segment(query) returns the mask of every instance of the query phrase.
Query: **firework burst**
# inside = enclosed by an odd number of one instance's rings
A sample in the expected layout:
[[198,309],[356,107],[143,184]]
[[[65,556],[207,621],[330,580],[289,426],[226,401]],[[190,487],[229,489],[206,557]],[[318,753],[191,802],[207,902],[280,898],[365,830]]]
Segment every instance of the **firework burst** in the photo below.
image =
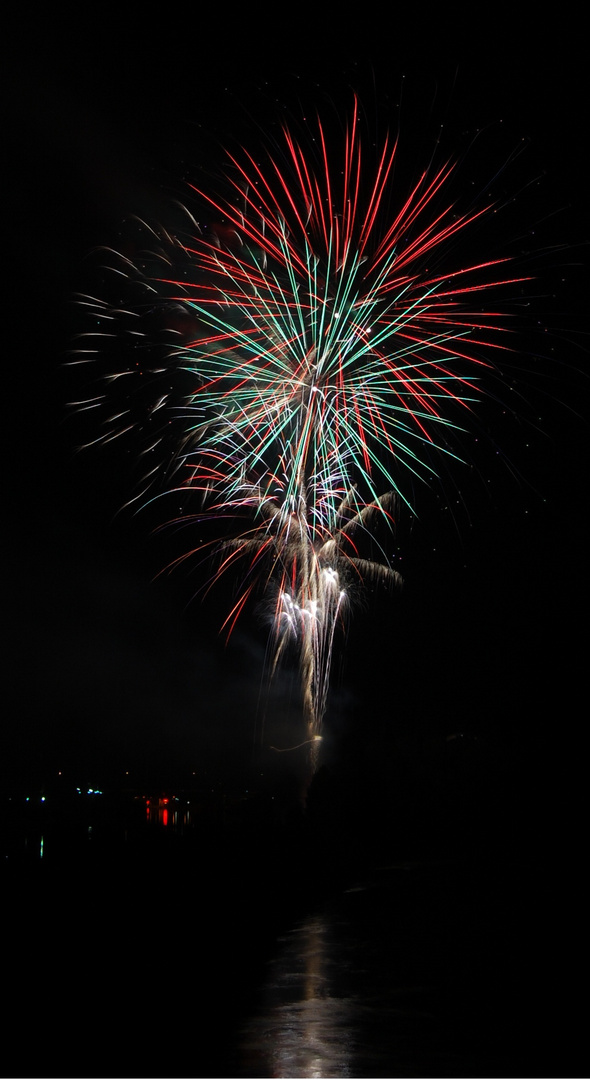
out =
[[[366,554],[366,536],[374,536],[377,518],[393,529],[397,507],[409,501],[413,478],[431,475],[434,454],[455,456],[450,439],[478,396],[477,383],[499,341],[500,313],[478,307],[483,293],[508,281],[498,260],[448,266],[456,237],[487,211],[479,209],[460,214],[445,196],[453,165],[424,172],[391,212],[396,144],[386,140],[369,186],[355,107],[335,169],[319,122],[313,159],[285,129],[283,150],[261,164],[246,152],[230,158],[225,198],[192,189],[214,225],[193,227],[189,242],[159,230],[150,232],[156,257],[120,258],[114,270],[143,294],[140,301],[107,303],[84,298],[100,323],[85,345],[91,354],[102,349],[105,336],[126,334],[135,349],[133,362],[109,375],[106,391],[85,404],[92,407],[119,394],[121,405],[106,418],[98,440],[104,442],[129,432],[148,437],[142,452],[152,461],[138,499],[150,500],[154,484],[197,499],[199,510],[179,520],[224,522],[215,577],[233,569],[238,585],[237,599],[224,624],[229,633],[256,589],[273,598],[273,670],[292,643],[298,651],[308,740],[315,756],[326,706],[335,633],[347,610],[347,597],[361,580],[395,586],[400,579],[382,549]],[[159,336],[163,318],[167,324],[159,359],[154,362],[154,319]],[[171,453],[165,431],[176,431]]]

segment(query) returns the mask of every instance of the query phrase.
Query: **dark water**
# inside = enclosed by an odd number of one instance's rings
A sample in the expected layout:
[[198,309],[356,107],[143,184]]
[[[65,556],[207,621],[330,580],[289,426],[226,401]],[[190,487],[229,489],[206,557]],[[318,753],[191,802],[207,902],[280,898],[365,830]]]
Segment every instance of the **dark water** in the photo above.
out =
[[411,970],[420,948],[410,957],[402,926],[390,926],[385,897],[374,894],[365,896],[345,896],[308,916],[277,940],[276,951],[269,963],[259,1005],[243,1025],[238,1042],[242,1074],[255,1076],[332,1077],[414,1075],[439,1075],[459,1072],[467,1064],[461,1046],[451,1046],[437,1007],[438,988],[429,973]]
[[[534,978],[540,974],[528,936],[512,899],[504,898],[508,906],[499,913],[489,899],[498,889],[481,870],[457,866],[413,865],[381,869],[372,880],[347,890],[279,936],[256,1008],[243,1024],[239,1035],[238,1075],[281,1077],[351,1077],[529,1075],[545,1035],[532,1014],[539,1003]],[[512,885],[517,890],[520,874],[514,873]]]
[[553,860],[499,859],[497,855],[390,863],[355,875],[337,873],[308,858],[308,837],[296,829],[278,836],[211,818],[197,828],[179,807],[153,814],[121,813],[120,805],[107,814],[66,814],[11,823],[3,851],[3,898],[5,935],[6,1053],[16,1054],[12,1075],[296,1077],[493,1076],[578,1075],[579,995],[572,987],[583,970],[581,926],[567,868]]

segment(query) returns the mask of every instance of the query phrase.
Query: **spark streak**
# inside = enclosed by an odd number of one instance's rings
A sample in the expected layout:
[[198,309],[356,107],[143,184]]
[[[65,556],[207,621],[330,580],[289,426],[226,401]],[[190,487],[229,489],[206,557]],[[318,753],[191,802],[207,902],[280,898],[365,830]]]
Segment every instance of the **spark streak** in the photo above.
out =
[[[460,214],[444,195],[454,168],[450,163],[422,176],[401,200],[392,179],[398,146],[386,138],[369,191],[355,104],[338,169],[333,167],[322,125],[318,121],[319,161],[310,157],[286,129],[283,152],[262,165],[248,153],[230,158],[226,197],[192,188],[202,207],[219,223],[207,229],[194,225],[189,242],[150,229],[164,273],[149,271],[148,262],[121,257],[118,269],[144,291],[142,334],[137,329],[137,310],[84,299],[98,316],[97,351],[105,322],[126,311],[139,360],[155,304],[170,318],[169,333],[181,338],[150,368],[139,363],[105,377],[122,394],[126,407],[112,412],[101,437],[104,443],[128,430],[134,394],[123,374],[153,384],[153,395],[136,428],[145,433],[149,451],[165,452],[166,439],[156,438],[155,413],[181,427],[171,458],[146,473],[144,492],[159,479],[168,490],[197,497],[201,509],[190,519],[227,521],[232,532],[219,543],[216,576],[242,566],[237,599],[223,626],[230,632],[257,586],[273,598],[273,672],[292,643],[298,650],[307,738],[313,757],[319,747],[336,632],[346,613],[351,587],[362,580],[395,587],[400,579],[384,551],[362,555],[378,518],[392,530],[398,506],[409,503],[406,480],[432,474],[432,451],[457,458],[448,437],[462,415],[467,421],[492,349],[500,347],[501,313],[475,307],[488,289],[514,281],[503,273],[503,260],[487,260],[460,267],[447,265],[452,240],[487,212],[480,209]],[[399,210],[391,216],[388,209],[397,194]],[[176,399],[174,385],[187,385]]]

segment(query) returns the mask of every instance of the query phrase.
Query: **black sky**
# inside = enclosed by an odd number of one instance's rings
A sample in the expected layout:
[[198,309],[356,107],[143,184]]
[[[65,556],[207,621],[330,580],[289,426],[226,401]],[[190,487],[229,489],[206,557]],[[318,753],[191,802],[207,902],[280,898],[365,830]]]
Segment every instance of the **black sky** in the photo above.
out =
[[[224,777],[237,775],[260,731],[264,630],[247,621],[226,650],[217,633],[221,600],[189,603],[195,586],[188,575],[152,580],[166,559],[166,542],[150,538],[144,522],[116,512],[128,496],[128,461],[115,452],[75,454],[80,428],[65,410],[73,379],[63,366],[72,341],[72,295],[89,284],[88,253],[99,245],[124,243],[125,220],[135,213],[161,222],[189,179],[207,183],[223,163],[223,146],[239,142],[256,147],[287,118],[312,109],[345,118],[355,89],[378,134],[399,124],[404,152],[420,157],[440,134],[442,156],[462,155],[482,130],[466,170],[483,184],[519,150],[494,186],[508,204],[498,223],[497,245],[525,260],[538,279],[521,339],[529,352],[518,357],[523,400],[516,419],[485,403],[480,417],[491,437],[474,451],[474,467],[451,477],[466,502],[451,516],[440,493],[418,493],[419,521],[399,524],[406,587],[400,598],[371,598],[352,623],[344,659],[335,665],[338,687],[329,719],[328,753],[379,768],[402,747],[435,743],[459,732],[547,768],[555,744],[574,749],[582,739],[579,699],[582,688],[587,378],[583,328],[587,222],[583,133],[589,96],[573,29],[454,28],[442,23],[428,31],[356,21],[349,28],[228,26],[223,16],[169,21],[162,12],[132,26],[62,26],[53,19],[14,28],[6,97],[11,182],[5,220],[9,277],[6,430],[9,631],[3,776],[6,781],[56,767],[171,772],[181,769]],[[274,688],[265,709],[275,738],[296,736],[296,692],[287,677]]]

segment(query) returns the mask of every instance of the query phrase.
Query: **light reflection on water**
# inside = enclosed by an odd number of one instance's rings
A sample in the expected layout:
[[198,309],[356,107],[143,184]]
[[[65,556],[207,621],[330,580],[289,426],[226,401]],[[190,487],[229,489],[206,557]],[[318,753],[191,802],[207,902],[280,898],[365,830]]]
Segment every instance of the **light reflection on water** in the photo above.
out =
[[[270,962],[258,1012],[242,1027],[240,1046],[241,1075],[264,1077],[342,1077],[411,1075],[418,1058],[428,1068],[446,1057],[439,1043],[436,1019],[428,1008],[428,988],[400,984],[390,966],[391,950],[382,941],[378,926],[361,924],[341,911],[329,910],[307,917],[294,931],[279,938],[276,957]],[[433,1071],[416,1075],[436,1075]]]
[[0,813],[0,824],[4,827],[0,833],[0,863],[7,860],[28,863],[43,861],[52,862],[56,857],[79,851],[93,841],[106,850],[117,851],[121,843],[128,844],[131,832],[135,838],[147,827],[153,834],[160,830],[182,836],[199,823],[199,816],[188,802],[176,796],[135,796],[125,806],[123,812],[113,813],[111,806],[104,806],[102,800],[90,799],[86,795],[101,796],[101,792],[89,789],[88,793],[78,790],[78,797],[57,799],[15,799],[14,807],[10,806],[10,815]]
[[248,1025],[243,1034],[241,1049],[245,1064],[261,1071],[258,1075],[303,1077],[350,1076],[350,1062],[352,1047],[353,1006],[349,1000],[334,995],[332,984],[335,962],[331,949],[329,926],[324,915],[317,914],[308,918],[291,933],[280,938],[278,955],[270,964],[260,1012]]

